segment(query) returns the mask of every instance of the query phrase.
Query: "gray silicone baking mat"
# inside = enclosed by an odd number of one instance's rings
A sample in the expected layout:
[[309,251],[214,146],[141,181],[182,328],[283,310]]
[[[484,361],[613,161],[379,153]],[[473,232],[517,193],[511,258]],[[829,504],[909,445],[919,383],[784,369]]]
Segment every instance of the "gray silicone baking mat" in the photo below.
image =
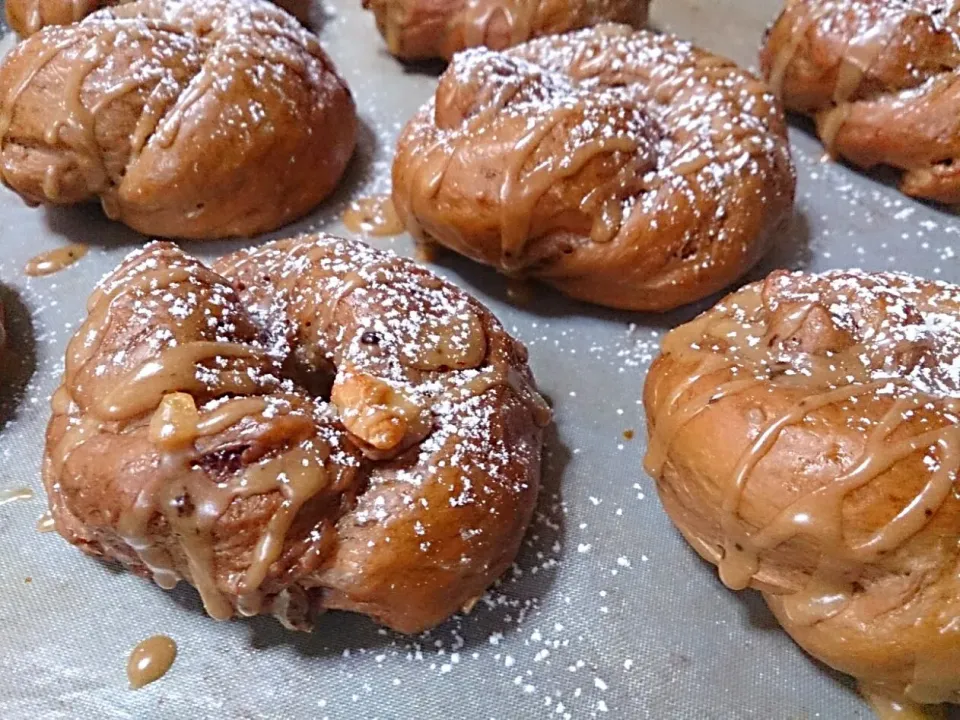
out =
[[[313,634],[291,634],[270,618],[218,623],[204,616],[194,591],[182,586],[171,593],[81,555],[54,534],[39,534],[34,526],[45,506],[38,475],[49,396],[60,374],[65,343],[82,318],[84,302],[95,281],[145,238],[105,219],[97,208],[30,210],[8,191],[0,191],[0,291],[9,315],[9,347],[2,359],[0,402],[0,488],[31,487],[36,497],[0,506],[0,718],[498,718],[870,718],[848,682],[808,659],[777,627],[755,593],[729,593],[672,529],[641,466],[645,432],[639,399],[645,370],[665,330],[694,313],[692,308],[664,317],[608,311],[569,301],[544,289],[522,310],[507,303],[505,283],[492,272],[447,255],[438,258],[437,270],[482,298],[529,347],[536,377],[557,408],[555,430],[551,431],[539,511],[515,571],[466,618],[455,619],[422,637],[408,638],[379,629],[364,618],[334,612],[320,619]],[[883,176],[871,178],[822,160],[819,145],[799,123],[792,132],[800,181],[796,218],[760,269],[856,267],[903,270],[960,282],[960,224],[954,216],[900,196]],[[310,217],[276,236],[314,227],[345,233],[339,219],[348,198],[387,190],[392,143],[402,124],[431,93],[437,69],[406,68],[390,58],[358,0],[342,0],[314,8],[326,45],[355,92],[364,124],[359,152],[339,193]],[[779,0],[659,0],[653,23],[752,66],[763,29],[778,9]],[[134,644],[154,633],[167,633],[179,643],[178,661],[163,679],[137,692],[128,690],[123,667]],[[29,279],[21,271],[30,256],[70,241],[90,243],[92,252],[73,267],[49,277]],[[240,243],[189,244],[204,258],[228,251]],[[409,255],[413,246],[404,238],[371,241]]]

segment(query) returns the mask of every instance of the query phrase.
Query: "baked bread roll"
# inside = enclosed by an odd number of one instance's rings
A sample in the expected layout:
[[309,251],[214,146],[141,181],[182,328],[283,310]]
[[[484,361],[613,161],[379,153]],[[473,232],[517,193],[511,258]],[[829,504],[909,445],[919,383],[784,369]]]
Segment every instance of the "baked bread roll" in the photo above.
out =
[[89,316],[68,346],[63,382],[53,399],[43,474],[57,531],[86,552],[114,560],[168,588],[182,578],[196,587],[213,618],[272,612],[291,628],[309,628],[309,609],[341,609],[364,613],[400,632],[415,633],[435,625],[479,597],[512,562],[534,509],[539,482],[542,432],[551,414],[534,387],[525,352],[483,305],[414,263],[355,242],[314,234],[229,255],[208,268],[170,244],[156,242],[130,256],[101,283],[88,302]]
[[960,5],[930,0],[791,0],[768,33],[761,56],[762,69],[782,98],[787,109],[815,118],[818,133],[829,152],[863,168],[886,165],[903,171],[900,188],[908,195],[946,203],[960,203],[960,131],[955,120],[960,110],[960,74]]
[[792,210],[795,182],[782,112],[764,84],[734,64],[676,39],[619,25],[606,25],[563,36],[542,38],[502,53],[477,48],[458,54],[440,80],[436,94],[409,123],[399,138],[393,169],[393,201],[400,219],[415,236],[431,240],[508,274],[539,279],[576,298],[616,308],[664,311],[709,295],[732,283],[755,263]]
[[353,98],[315,38],[284,11],[263,0],[141,0],[95,13],[79,24],[46,28],[18,45],[0,65],[0,172],[3,182],[30,203],[72,204],[99,199],[107,215],[149,235],[202,239],[251,235],[275,229],[307,213],[329,194],[343,173],[355,145],[357,123]]
[[644,394],[650,437],[646,466],[675,525],[702,557],[719,566],[721,579],[732,589],[759,589],[782,625],[805,650],[834,668],[857,677],[867,694],[919,703],[960,702],[960,498],[957,483],[960,452],[960,286],[900,274],[833,271],[820,275],[778,272],[727,297],[713,309],[667,335],[647,378]]
[[[49,25],[67,25],[79,21],[100,8],[122,4],[134,0],[6,0],[6,16],[8,24],[21,37],[26,37]],[[309,0],[271,0],[304,23],[309,17]]]
[[374,13],[377,26],[387,45],[389,52],[401,59],[451,58],[458,51],[472,47],[484,46],[496,50],[502,50],[536,37],[567,32],[606,22],[627,23],[639,28],[645,25],[648,17],[650,0],[363,0],[363,6]]

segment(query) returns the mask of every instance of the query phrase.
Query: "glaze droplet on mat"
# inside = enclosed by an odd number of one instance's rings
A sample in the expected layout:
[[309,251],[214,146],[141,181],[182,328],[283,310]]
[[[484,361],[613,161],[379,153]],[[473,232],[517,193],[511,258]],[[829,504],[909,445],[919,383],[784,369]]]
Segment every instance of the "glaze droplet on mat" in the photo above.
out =
[[73,264],[87,254],[88,247],[81,244],[70,244],[40,254],[32,258],[26,265],[24,269],[25,274],[32,277],[49,275],[60,271]]
[[352,201],[343,216],[344,225],[352,232],[365,234],[373,236],[386,236],[397,235],[404,232],[405,228],[396,212],[391,197],[387,195],[378,195]]
[[176,643],[170,638],[164,635],[155,635],[140,642],[131,652],[127,665],[127,675],[131,688],[138,689],[161,678],[171,667],[176,657],[177,651]]

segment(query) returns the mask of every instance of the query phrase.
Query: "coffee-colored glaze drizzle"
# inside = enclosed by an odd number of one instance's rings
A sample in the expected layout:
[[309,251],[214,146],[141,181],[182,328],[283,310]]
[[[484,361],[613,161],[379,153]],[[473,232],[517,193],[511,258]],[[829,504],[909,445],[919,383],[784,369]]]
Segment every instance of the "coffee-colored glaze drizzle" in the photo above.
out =
[[[516,144],[506,161],[506,168],[499,194],[500,205],[501,267],[507,271],[523,266],[522,253],[528,241],[533,214],[538,202],[553,185],[580,172],[587,164],[600,155],[613,153],[634,154],[639,146],[637,139],[623,135],[592,139],[579,145],[568,154],[550,155],[544,162],[525,172],[527,163],[555,127],[584,110],[584,100],[580,99],[544,114]],[[439,191],[448,166],[459,151],[460,145],[443,138],[423,154],[423,159],[412,171],[410,202],[431,202]],[[623,219],[621,202],[618,197],[602,198],[600,194],[610,194],[609,182],[589,193],[581,203],[581,209],[587,210],[599,200],[603,200],[591,231],[591,238],[596,242],[608,242],[616,236]],[[492,100],[472,117],[459,132],[459,137],[468,141],[491,123],[515,96],[521,87],[515,83],[507,83],[496,91]],[[408,219],[408,229],[415,238],[425,239],[427,235],[417,223],[416,207],[409,207],[405,215]],[[621,187],[635,178],[638,171],[633,161],[624,164],[615,180]]]
[[[190,392],[204,392],[207,386],[196,376],[199,364],[217,359],[264,361],[260,351],[235,343],[196,341],[173,346],[129,372],[105,397],[97,398],[87,415],[69,427],[51,459],[57,475],[72,451],[108,423],[126,422],[152,411],[149,435],[160,453],[160,469],[141,490],[134,504],[119,517],[116,531],[135,552],[160,586],[169,590],[181,579],[167,548],[155,543],[149,526],[159,514],[175,532],[186,559],[191,582],[197,587],[207,613],[219,620],[233,616],[234,608],[218,586],[211,533],[216,522],[235,498],[283,490],[283,480],[275,476],[267,487],[267,474],[261,472],[255,483],[246,478],[251,470],[226,484],[212,484],[206,474],[192,466],[197,455],[193,445],[197,439],[219,433],[252,414],[265,410],[266,400],[258,396],[233,398],[209,410],[199,411]],[[118,298],[190,281],[194,268],[176,266],[144,272],[113,287],[100,286],[89,299],[88,332],[77,334],[67,351],[67,370],[82,368],[98,349],[111,317],[111,310]],[[220,394],[255,395],[260,387],[246,371],[216,369],[217,387]],[[63,388],[53,398],[54,407],[66,412],[73,400]],[[271,547],[282,543],[281,527],[273,529]],[[291,495],[291,504],[305,502],[302,493]],[[182,512],[186,502],[194,512]]]
[[[74,336],[68,345],[66,355],[67,372],[72,372],[84,366],[99,349],[105,333],[112,321],[112,308],[117,300],[132,294],[169,287],[170,285],[190,281],[191,271],[183,267],[175,267],[147,271],[124,283],[120,283],[110,289],[98,285],[87,301],[88,318],[85,324],[88,332]],[[61,407],[60,412],[66,412],[69,404],[72,400],[67,392],[58,390],[53,399]],[[63,453],[59,451],[53,456],[65,458]],[[82,384],[78,383],[77,390],[82,390]]]
[[261,487],[278,484],[283,498],[279,508],[275,511],[254,550],[252,560],[240,583],[240,593],[245,595],[256,591],[262,583],[271,564],[280,556],[285,536],[296,514],[307,500],[319,492],[328,481],[325,469],[314,456],[299,448],[261,465],[256,465],[248,469],[244,478],[250,485]]
[[4,505],[10,503],[21,500],[28,500],[34,498],[34,493],[32,489],[28,487],[18,487],[20,488],[4,489],[0,490],[0,505]]
[[126,670],[130,686],[134,689],[138,689],[159,679],[168,672],[176,657],[177,651],[176,643],[166,635],[156,635],[142,641],[136,645],[129,657]]
[[797,592],[779,597],[783,611],[791,623],[800,626],[810,626],[828,619],[843,611],[851,599],[854,593],[853,583],[838,572],[821,565],[810,578],[804,588]]
[[508,46],[516,45],[530,38],[533,33],[533,24],[539,0],[468,0],[462,14],[465,46],[470,47],[489,45],[489,33],[491,23],[498,14],[505,20],[508,31]]
[[[118,421],[132,418],[158,406],[164,394],[174,391],[200,392],[206,388],[204,382],[196,377],[196,364],[219,357],[244,358],[254,359],[260,357],[260,353],[252,348],[234,343],[197,341],[164,350],[156,359],[149,361],[134,371],[126,381],[121,383],[97,403],[94,411],[101,419]],[[226,394],[250,394],[257,390],[256,382],[248,374],[241,372],[221,373],[220,377],[221,393]]]
[[[614,152],[635,153],[638,147],[637,140],[624,136],[617,136],[590,140],[577,146],[570,155],[552,156],[545,162],[524,173],[524,168],[537,149],[554,128],[580,109],[579,105],[556,109],[517,142],[515,150],[509,159],[503,184],[500,191],[501,227],[501,267],[507,270],[519,267],[523,250],[530,237],[530,225],[536,204],[553,185],[580,172],[592,159],[601,154]],[[615,221],[618,228],[620,217],[602,213],[601,217],[608,216],[608,223],[603,223],[597,228],[599,236],[605,240],[611,239],[617,229],[605,226]]]
[[68,267],[87,254],[88,250],[87,246],[74,243],[39,254],[28,262],[24,270],[25,274],[32,277],[49,275]]
[[154,141],[162,148],[166,149],[171,147],[175,142],[178,136],[185,117],[192,107],[209,93],[216,79],[215,73],[206,71],[193,78],[190,84],[178,99],[177,103],[167,114],[159,125],[154,136]]
[[786,44],[782,46],[774,58],[769,75],[769,83],[772,90],[778,97],[782,97],[783,89],[783,84],[789,67],[797,53],[802,42],[804,34],[809,27],[807,24],[802,31],[794,33]]
[[[441,138],[427,151],[423,153],[417,165],[412,171],[411,187],[415,190],[410,193],[408,201],[411,205],[404,214],[408,221],[408,230],[418,241],[427,242],[428,236],[417,222],[418,213],[414,204],[420,202],[427,204],[433,202],[441,186],[448,167],[459,150],[459,146]],[[466,123],[465,135],[473,134],[490,123],[497,113],[499,113],[516,94],[519,88],[515,85],[507,85],[498,89],[491,102]]]
[[[28,71],[24,73],[20,82],[12,91],[7,102],[0,106],[0,150],[2,150],[12,121],[17,102],[24,91],[32,82],[38,73],[42,71],[60,52],[80,42],[80,38],[75,38],[51,46],[35,57],[32,65]],[[39,10],[37,15],[39,19]]]
[[835,154],[836,138],[846,123],[852,110],[851,105],[845,102],[817,115],[817,124],[822,143],[831,159]]
[[47,142],[62,142],[81,151],[75,155],[85,166],[83,170],[88,187],[94,192],[108,184],[109,178],[101,148],[96,136],[96,109],[87,107],[83,101],[83,86],[86,79],[104,60],[117,42],[118,29],[97,35],[93,40],[93,47],[74,60],[64,81],[63,105],[56,108],[57,114],[49,126]]
[[[118,33],[122,31],[126,36],[124,42],[131,42],[150,29],[125,27],[101,32],[92,38],[77,37],[51,46],[37,56],[32,67],[25,73],[0,112],[0,150],[2,150],[20,95],[33,81],[38,73],[63,51],[81,42],[90,41],[91,47],[73,60],[63,81],[64,89],[61,102],[49,108],[51,120],[43,138],[51,145],[65,145],[74,150],[74,158],[85,178],[85,182],[91,194],[109,190],[110,180],[102,150],[96,135],[96,119],[99,112],[109,104],[139,87],[143,81],[135,76],[129,76],[99,94],[94,105],[87,107],[83,99],[83,87],[86,80],[107,58],[116,44]],[[56,161],[46,168],[41,188],[47,198],[54,202],[59,202],[62,175],[69,167]],[[152,132],[151,113],[145,112],[139,121],[132,148],[134,153],[139,152],[142,140]],[[102,204],[107,215],[115,220],[120,213],[114,196],[105,196]],[[85,2],[73,0],[73,11],[79,20],[89,12]],[[36,21],[41,21],[37,10]]]
[[343,216],[344,225],[352,232],[365,234],[373,236],[387,236],[400,234],[404,231],[404,227],[397,214],[390,195],[380,195],[352,201]]
[[335,319],[337,310],[341,302],[347,297],[355,291],[367,286],[370,282],[366,277],[355,272],[350,272],[341,281],[339,287],[330,300],[327,302],[320,315],[318,330],[324,331],[331,326]]
[[[834,107],[818,113],[816,120],[823,144],[831,156],[835,155],[836,138],[846,123],[852,111],[851,103],[858,93],[864,80],[878,59],[886,49],[890,38],[903,20],[902,13],[910,13],[916,11],[906,6],[899,7],[887,12],[881,21],[869,25],[853,36],[843,52],[838,70],[833,95]],[[813,15],[812,23],[819,16]]]
[[[821,495],[813,493],[787,508],[773,521],[753,536],[746,534],[740,526],[738,511],[749,478],[759,462],[768,454],[785,429],[800,422],[811,412],[878,389],[888,383],[884,382],[845,386],[806,398],[791,410],[777,418],[766,426],[740,459],[724,498],[721,525],[725,537],[724,552],[719,564],[720,578],[727,586],[737,590],[746,588],[759,566],[760,551],[779,545],[803,530],[816,530],[830,541],[843,541],[839,526],[813,527],[818,522],[827,522],[840,516],[822,506]],[[829,488],[829,496],[841,504],[846,494],[869,480],[885,468],[874,468],[872,464],[861,472],[859,468],[847,478],[838,478]],[[869,453],[868,458],[872,461],[879,456]],[[884,440],[888,431],[881,434]]]
[[[287,529],[300,507],[322,487],[323,468],[306,448],[295,448],[274,459],[247,467],[239,476],[219,484],[211,483],[205,473],[192,467],[197,455],[192,445],[198,438],[219,433],[254,413],[263,412],[268,402],[260,397],[233,398],[204,413],[197,412],[190,395],[175,391],[164,396],[153,416],[150,437],[162,450],[161,469],[154,484],[144,487],[134,507],[120,519],[119,530],[127,543],[137,551],[142,561],[153,573],[155,581],[162,587],[171,588],[179,579],[167,551],[151,542],[148,530],[150,520],[160,512],[176,533],[187,559],[192,583],[197,587],[207,613],[215,619],[229,619],[235,610],[217,585],[212,534],[213,526],[236,498],[279,491],[284,499],[260,540],[254,558],[241,584],[244,595],[256,593],[270,565],[279,554]],[[191,512],[182,512],[186,504]]]

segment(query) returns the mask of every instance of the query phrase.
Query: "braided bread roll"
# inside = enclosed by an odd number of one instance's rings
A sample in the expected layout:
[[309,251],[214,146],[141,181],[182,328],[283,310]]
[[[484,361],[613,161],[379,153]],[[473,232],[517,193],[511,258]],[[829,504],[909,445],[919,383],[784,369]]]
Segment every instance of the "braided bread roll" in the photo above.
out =
[[496,50],[502,50],[533,38],[563,33],[607,22],[625,23],[638,27],[645,26],[648,17],[650,0],[363,0],[363,6],[374,13],[377,26],[391,53],[401,59],[451,58],[455,53],[467,48],[483,46]]
[[931,0],[790,0],[769,32],[761,54],[761,67],[788,109],[815,118],[819,136],[829,152],[865,169],[884,164],[903,171],[899,188],[908,195],[946,203],[960,203],[960,131],[956,119],[960,111],[960,5]]
[[46,445],[44,479],[57,531],[86,552],[112,559],[168,588],[185,579],[198,589],[207,612],[216,619],[270,612],[295,629],[309,628],[310,610],[343,609],[367,614],[393,629],[410,633],[430,628],[474,601],[512,562],[533,512],[539,484],[542,432],[551,414],[534,388],[525,350],[480,303],[414,263],[349,240],[317,235],[275,242],[227,256],[209,268],[168,243],[154,243],[128,257],[90,296],[88,317],[68,347],[63,381],[54,398]]
[[99,199],[107,215],[149,235],[202,239],[251,235],[275,229],[307,213],[332,191],[344,171],[355,144],[357,122],[352,96],[314,37],[285,12],[265,0],[140,0],[95,13],[79,24],[48,27],[19,44],[0,66],[0,172],[3,182],[30,203],[71,204]]
[[905,705],[960,701],[960,493],[960,286],[892,273],[831,272],[816,276],[780,271],[729,296],[711,310],[668,334],[647,378],[643,397],[651,435],[646,467],[655,479],[665,510],[696,551],[719,568],[721,580],[732,589],[760,589],[780,623],[804,649],[827,664],[858,679],[865,694],[877,702]]
[[782,112],[764,84],[730,62],[677,39],[619,25],[606,25],[563,36],[539,39],[500,54],[478,48],[458,54],[440,80],[436,94],[409,123],[399,139],[393,169],[393,204],[411,233],[436,242],[508,274],[539,279],[576,298],[616,308],[663,311],[702,298],[734,282],[758,260],[792,210],[795,182]]

